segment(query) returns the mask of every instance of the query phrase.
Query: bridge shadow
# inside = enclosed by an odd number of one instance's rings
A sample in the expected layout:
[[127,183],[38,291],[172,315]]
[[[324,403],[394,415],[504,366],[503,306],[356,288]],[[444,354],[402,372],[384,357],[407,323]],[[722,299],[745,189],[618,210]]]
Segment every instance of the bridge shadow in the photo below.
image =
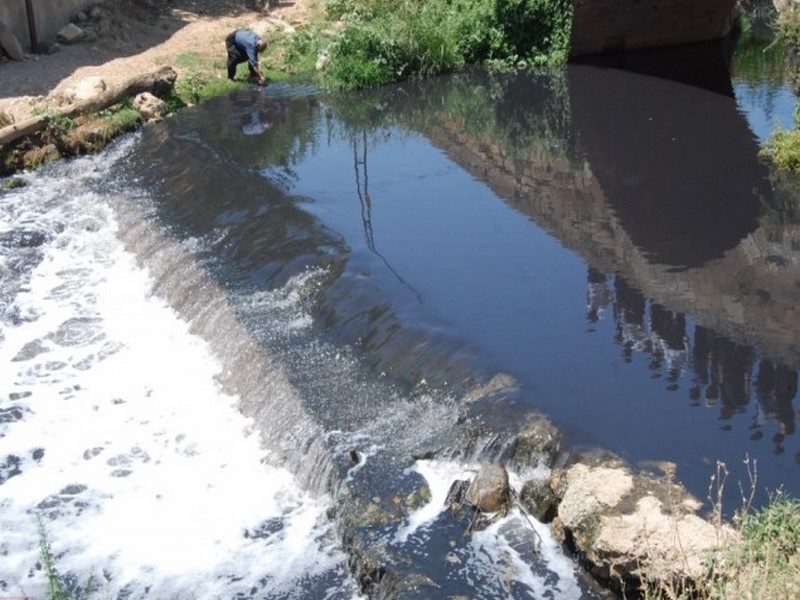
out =
[[[56,40],[40,39],[40,53],[30,56],[24,61],[0,61],[0,99],[24,96],[45,96],[79,68],[98,66],[117,59],[132,57],[154,48],[181,33],[184,28],[203,18],[236,17],[253,11],[253,2],[244,0],[118,0],[101,5],[103,17],[80,24],[89,37],[75,44],[63,45],[53,53],[42,52]],[[207,53],[208,39],[197,39],[197,46],[194,50],[200,53]],[[219,54],[224,58],[224,48],[220,39]]]

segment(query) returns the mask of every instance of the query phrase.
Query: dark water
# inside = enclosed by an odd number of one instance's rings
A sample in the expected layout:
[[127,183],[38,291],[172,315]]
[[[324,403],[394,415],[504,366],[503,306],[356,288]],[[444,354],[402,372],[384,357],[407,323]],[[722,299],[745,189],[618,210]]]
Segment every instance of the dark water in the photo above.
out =
[[696,74],[684,81],[647,55],[623,65],[576,64],[556,74],[512,75],[464,74],[353,96],[320,97],[274,86],[263,92],[244,91],[146,132],[134,172],[163,199],[163,218],[193,236],[225,232],[215,248],[226,283],[268,288],[310,265],[333,265],[334,276],[315,309],[320,336],[354,347],[374,375],[387,374],[408,385],[426,384],[457,392],[496,373],[508,373],[520,383],[519,393],[502,408],[513,421],[532,408],[546,412],[566,433],[571,444],[609,448],[631,461],[675,461],[679,478],[703,499],[717,460],[727,463],[733,481],[748,482],[743,460],[757,463],[759,498],[778,488],[800,493],[800,449],[795,431],[799,327],[798,231],[793,198],[770,180],[769,170],[758,157],[759,137],[735,91],[721,51],[694,52],[705,60],[702,82]]
[[[758,54],[747,64],[715,44],[586,61],[555,72],[518,74],[464,73],[341,97],[282,84],[236,93],[152,126],[98,159],[57,168],[4,204],[4,337],[9,364],[34,360],[57,335],[16,333],[47,312],[20,304],[30,272],[50,263],[48,247],[80,256],[81,268],[53,268],[54,278],[75,272],[71,289],[116,279],[92,274],[96,262],[111,251],[60,239],[73,228],[76,241],[118,223],[118,238],[153,279],[151,291],[188,323],[189,333],[206,340],[223,367],[214,377],[202,360],[187,366],[199,379],[217,380],[259,431],[271,466],[287,467],[295,479],[274,493],[275,516],[266,518],[254,509],[243,556],[262,565],[266,575],[232,574],[226,564],[209,571],[212,588],[237,597],[259,597],[280,582],[309,597],[346,598],[356,593],[329,525],[316,525],[307,536],[320,547],[299,550],[299,565],[317,565],[310,578],[281,572],[282,545],[298,522],[326,511],[291,487],[323,495],[345,481],[355,496],[403,499],[427,480],[441,506],[433,480],[452,478],[413,458],[428,450],[464,466],[498,457],[515,431],[534,413],[546,413],[565,435],[564,449],[603,447],[634,463],[675,462],[677,477],[703,501],[719,460],[730,472],[724,492],[726,506],[736,509],[755,469],[757,503],[779,488],[800,495],[796,401],[800,348],[800,223],[791,181],[776,178],[758,156],[759,145],[776,123],[790,123],[794,100],[779,73],[759,69]],[[480,597],[593,597],[555,547],[512,583],[491,579],[531,539],[510,540],[525,528],[504,524],[477,541],[454,541],[448,518],[423,514],[376,530],[396,561],[435,581],[442,596],[481,589]],[[26,391],[43,372],[46,386],[59,387],[66,359],[31,367],[12,384]],[[516,382],[481,402],[469,403],[470,392],[490,381]],[[8,396],[21,422],[41,408],[22,406],[30,391]],[[170,572],[151,584],[156,591],[187,590]],[[167,369],[136,363],[142,375],[185,372],[164,358]],[[114,307],[100,292],[69,303]],[[29,478],[24,464],[5,474],[12,483]],[[92,353],[89,366],[119,351],[116,347]],[[260,559],[256,540],[266,540],[272,561]],[[26,352],[15,354],[10,341],[27,336]],[[363,457],[358,467],[346,464],[350,447]],[[143,455],[138,445],[124,456],[132,464]],[[97,329],[104,318],[83,316],[82,321]],[[122,397],[139,393],[135,376]],[[83,335],[102,343],[108,333]],[[30,224],[52,218],[51,228]]]

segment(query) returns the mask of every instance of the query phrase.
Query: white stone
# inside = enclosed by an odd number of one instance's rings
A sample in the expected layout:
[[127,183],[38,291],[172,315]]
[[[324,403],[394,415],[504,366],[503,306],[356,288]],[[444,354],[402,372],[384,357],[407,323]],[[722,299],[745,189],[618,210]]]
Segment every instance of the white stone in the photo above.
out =
[[559,517],[566,527],[577,527],[583,519],[604,509],[616,506],[624,496],[633,489],[633,478],[630,473],[623,469],[603,467],[592,468],[582,464],[577,464],[570,468],[566,475],[566,490],[559,507]]
[[147,91],[139,94],[133,99],[132,106],[138,110],[146,121],[156,121],[166,116],[168,110],[165,102]]
[[81,79],[76,86],[74,92],[74,100],[84,100],[96,97],[105,91],[107,87],[105,80],[99,76],[91,76]]
[[84,31],[79,27],[73,23],[69,23],[58,32],[57,37],[59,40],[65,43],[71,43],[79,40],[85,35]]

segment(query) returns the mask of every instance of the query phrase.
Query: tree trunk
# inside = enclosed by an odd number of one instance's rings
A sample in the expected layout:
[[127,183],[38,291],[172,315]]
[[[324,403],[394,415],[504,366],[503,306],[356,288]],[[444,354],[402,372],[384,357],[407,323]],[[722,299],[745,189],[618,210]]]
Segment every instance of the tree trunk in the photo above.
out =
[[12,124],[0,129],[0,148],[9,143],[42,130],[52,118],[67,117],[72,117],[100,111],[126,98],[135,96],[143,92],[149,92],[160,98],[172,88],[177,78],[177,74],[172,67],[166,66],[151,72],[134,76],[121,84],[116,86],[111,86],[96,96],[57,110],[50,114],[30,118],[18,123]]

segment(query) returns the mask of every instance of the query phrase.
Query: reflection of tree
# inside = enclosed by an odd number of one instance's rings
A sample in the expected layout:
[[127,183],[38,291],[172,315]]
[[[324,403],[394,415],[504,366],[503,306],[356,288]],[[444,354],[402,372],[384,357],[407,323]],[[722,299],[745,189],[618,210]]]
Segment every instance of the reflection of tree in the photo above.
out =
[[588,280],[587,291],[587,317],[591,323],[595,323],[599,321],[601,313],[612,304],[612,297],[608,285],[607,277],[602,273],[590,267],[587,276]]
[[[719,404],[721,418],[728,419],[748,405],[750,398],[752,368],[755,360],[755,353],[751,348],[738,345],[698,325],[695,329],[695,357],[702,359],[693,363],[697,383],[705,384],[705,396],[708,405]],[[698,357],[698,349],[705,354]]]
[[[691,384],[688,393],[691,404],[697,406],[718,407],[720,419],[727,420],[744,411],[754,397],[757,401],[761,415],[777,423],[778,431],[773,437],[777,452],[781,452],[783,438],[794,433],[797,416],[792,403],[797,394],[798,376],[796,371],[758,356],[753,348],[735,343],[702,326],[695,326],[692,336],[687,330],[687,319],[684,314],[671,311],[647,298],[618,275],[607,275],[590,268],[587,277],[587,317],[590,322],[597,322],[606,308],[612,307],[615,329],[614,340],[621,348],[621,356],[625,362],[632,363],[637,353],[646,356],[654,377],[665,377],[668,391],[678,391],[682,377],[691,377]],[[755,440],[762,438],[761,423],[756,423],[751,438]],[[732,425],[726,424],[722,428],[729,429]]]
[[779,425],[779,430],[775,435],[773,439],[776,444],[776,450],[783,451],[780,445],[786,435],[794,434],[796,416],[792,403],[797,393],[798,377],[796,372],[782,365],[776,365],[768,360],[762,360],[759,365],[759,369],[755,384],[756,394],[761,409],[766,416],[775,420]]
[[398,124],[401,128],[428,134],[447,124],[457,124],[458,128],[480,140],[487,139],[502,148],[505,155],[514,159],[526,160],[537,153],[545,153],[549,156],[565,158],[569,155],[570,110],[566,74],[564,70],[535,73],[511,73],[491,72],[477,69],[418,81],[407,81],[400,84],[362,91],[358,95],[346,94],[330,97],[338,119],[350,128],[372,132],[383,130],[389,125]]

